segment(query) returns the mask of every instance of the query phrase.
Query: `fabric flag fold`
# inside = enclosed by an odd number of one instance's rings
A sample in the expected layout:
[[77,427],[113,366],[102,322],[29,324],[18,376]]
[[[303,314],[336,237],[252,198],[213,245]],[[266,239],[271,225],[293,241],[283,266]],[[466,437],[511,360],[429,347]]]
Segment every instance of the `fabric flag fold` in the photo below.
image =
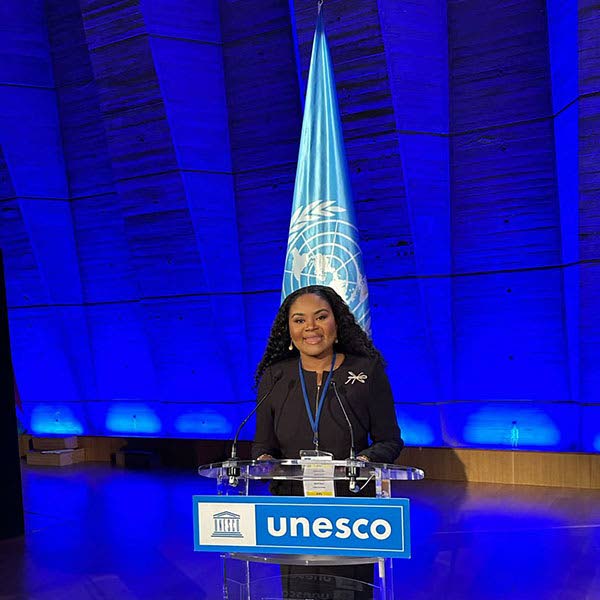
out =
[[282,291],[282,300],[293,291],[301,287],[317,284],[331,286],[347,302],[358,323],[370,334],[370,314],[367,282],[364,272],[355,217],[332,65],[322,18],[320,10],[317,20],[310,65],[295,184]]

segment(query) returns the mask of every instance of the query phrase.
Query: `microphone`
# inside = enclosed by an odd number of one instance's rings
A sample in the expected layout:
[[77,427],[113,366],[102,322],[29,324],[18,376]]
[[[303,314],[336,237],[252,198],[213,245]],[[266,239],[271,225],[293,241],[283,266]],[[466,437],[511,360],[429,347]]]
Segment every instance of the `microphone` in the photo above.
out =
[[[351,443],[350,450],[350,461],[356,461],[356,454],[353,428],[343,403],[338,392],[336,383],[333,379],[331,383],[334,390],[334,392],[339,404],[347,423],[350,434]],[[358,471],[357,465],[347,466],[346,472],[349,479],[349,491],[356,493],[361,490],[360,489],[357,483]]]
[[236,465],[239,458],[237,455],[237,441],[242,429],[263,403],[270,395],[278,381],[282,378],[283,374],[282,368],[274,372],[272,384],[270,388],[260,399],[239,426],[233,439],[230,457],[228,461],[227,472],[229,479],[229,483],[233,486],[237,485],[237,479],[240,473],[240,468]]

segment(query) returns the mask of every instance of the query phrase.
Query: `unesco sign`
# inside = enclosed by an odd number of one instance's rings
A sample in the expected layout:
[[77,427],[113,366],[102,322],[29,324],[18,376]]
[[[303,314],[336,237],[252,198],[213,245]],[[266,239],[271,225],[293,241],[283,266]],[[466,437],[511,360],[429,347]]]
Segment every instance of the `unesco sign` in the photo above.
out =
[[284,497],[204,496],[193,496],[194,526],[194,543],[196,551],[290,554],[314,554],[348,556],[410,558],[409,500],[405,499]]

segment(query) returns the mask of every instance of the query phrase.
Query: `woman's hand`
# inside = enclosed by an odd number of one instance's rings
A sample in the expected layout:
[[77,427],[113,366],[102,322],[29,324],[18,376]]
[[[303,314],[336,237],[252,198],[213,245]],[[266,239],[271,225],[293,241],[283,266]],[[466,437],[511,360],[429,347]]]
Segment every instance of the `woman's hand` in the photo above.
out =
[[260,455],[257,459],[258,460],[273,460],[273,456],[265,453],[265,454]]

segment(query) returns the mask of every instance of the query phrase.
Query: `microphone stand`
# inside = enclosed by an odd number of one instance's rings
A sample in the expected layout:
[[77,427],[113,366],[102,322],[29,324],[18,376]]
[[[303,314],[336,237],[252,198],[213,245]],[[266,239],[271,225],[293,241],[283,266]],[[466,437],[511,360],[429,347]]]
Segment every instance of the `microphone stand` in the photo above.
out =
[[226,468],[226,472],[230,486],[236,487],[238,484],[240,474],[239,461],[240,460],[237,454],[237,441],[242,429],[262,404],[269,396],[273,390],[277,382],[281,379],[283,372],[280,370],[275,373],[271,387],[262,397],[242,422],[238,428],[233,440],[229,460],[222,465]]
[[346,467],[346,475],[349,480],[349,492],[357,493],[361,490],[357,482],[357,479],[359,475],[359,468],[357,464],[354,436],[353,428],[345,408],[339,395],[335,381],[331,382],[336,397],[346,420],[350,433],[351,443],[349,461],[352,463]]

